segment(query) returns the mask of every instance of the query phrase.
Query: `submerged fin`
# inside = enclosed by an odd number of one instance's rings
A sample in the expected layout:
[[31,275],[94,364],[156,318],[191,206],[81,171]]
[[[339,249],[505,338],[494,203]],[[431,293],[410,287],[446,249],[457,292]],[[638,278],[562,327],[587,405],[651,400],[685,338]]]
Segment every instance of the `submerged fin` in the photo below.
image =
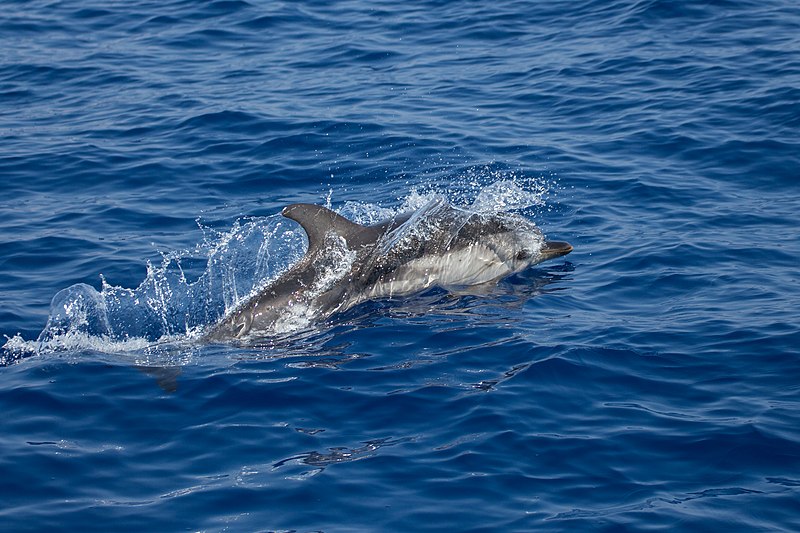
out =
[[298,222],[307,234],[309,242],[309,251],[321,246],[327,234],[334,233],[344,238],[350,247],[360,243],[360,237],[367,228],[351,221],[327,208],[318,205],[297,203],[287,206],[282,211],[283,216]]
[[136,368],[151,377],[155,379],[159,387],[164,391],[168,393],[175,393],[178,388],[178,378],[181,374],[181,367],[166,367],[144,366],[137,366]]

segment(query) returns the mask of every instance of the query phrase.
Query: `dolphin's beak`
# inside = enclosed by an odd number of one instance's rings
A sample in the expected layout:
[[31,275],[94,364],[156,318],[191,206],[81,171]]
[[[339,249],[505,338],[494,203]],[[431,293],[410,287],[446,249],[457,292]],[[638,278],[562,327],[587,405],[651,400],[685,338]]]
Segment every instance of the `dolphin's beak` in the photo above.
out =
[[541,254],[545,260],[562,256],[571,252],[574,248],[569,243],[561,241],[546,241],[540,251]]

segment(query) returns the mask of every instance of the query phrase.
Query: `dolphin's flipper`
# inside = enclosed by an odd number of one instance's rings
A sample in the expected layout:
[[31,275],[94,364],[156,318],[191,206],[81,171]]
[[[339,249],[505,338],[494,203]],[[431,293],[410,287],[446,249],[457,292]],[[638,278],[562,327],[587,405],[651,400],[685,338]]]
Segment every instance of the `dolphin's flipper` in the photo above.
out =
[[155,379],[159,387],[167,393],[173,393],[177,391],[178,385],[177,380],[181,373],[181,367],[166,367],[144,366],[137,366],[136,368],[151,377]]

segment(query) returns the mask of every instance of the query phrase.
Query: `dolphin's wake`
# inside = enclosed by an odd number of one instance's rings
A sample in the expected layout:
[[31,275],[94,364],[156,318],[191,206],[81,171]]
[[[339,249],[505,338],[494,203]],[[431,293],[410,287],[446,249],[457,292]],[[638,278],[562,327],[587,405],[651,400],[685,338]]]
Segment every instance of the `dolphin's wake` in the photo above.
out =
[[[206,240],[193,251],[165,254],[160,265],[149,265],[146,278],[135,290],[112,285],[103,280],[100,291],[83,283],[61,290],[53,299],[48,322],[36,341],[27,341],[18,336],[7,340],[4,351],[30,354],[89,349],[106,353],[139,352],[153,345],[188,340],[227,341],[296,331],[367,300],[404,296],[435,285],[450,290],[490,283],[548,258],[570,252],[566,243],[547,244],[540,230],[527,219],[510,211],[542,206],[545,187],[522,188],[513,180],[501,180],[484,187],[463,207],[454,207],[441,194],[412,192],[395,211],[367,204],[346,203],[337,214],[325,207],[300,204],[286,208],[283,215],[238,219],[230,231],[217,233],[205,228]],[[205,262],[205,270],[194,273],[183,265]]]

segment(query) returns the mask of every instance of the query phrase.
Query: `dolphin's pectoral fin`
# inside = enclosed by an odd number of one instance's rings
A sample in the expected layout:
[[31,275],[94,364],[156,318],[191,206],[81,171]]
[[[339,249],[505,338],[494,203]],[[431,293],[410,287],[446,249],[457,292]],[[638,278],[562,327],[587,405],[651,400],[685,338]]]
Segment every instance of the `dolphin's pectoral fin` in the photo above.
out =
[[178,387],[177,380],[181,373],[181,367],[164,367],[142,366],[137,366],[136,368],[151,377],[155,379],[159,387],[167,393],[172,393],[176,392]]
[[306,233],[309,241],[309,250],[314,250],[323,245],[325,236],[330,233],[334,233],[344,238],[350,247],[354,245],[355,236],[360,235],[366,228],[347,219],[325,207],[311,204],[292,204],[281,210],[284,216],[299,223]]

